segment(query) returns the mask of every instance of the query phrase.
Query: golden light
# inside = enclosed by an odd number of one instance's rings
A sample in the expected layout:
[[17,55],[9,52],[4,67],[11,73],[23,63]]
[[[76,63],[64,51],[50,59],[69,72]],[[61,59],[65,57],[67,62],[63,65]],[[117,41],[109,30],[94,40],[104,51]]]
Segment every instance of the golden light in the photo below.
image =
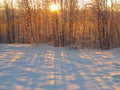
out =
[[58,11],[60,8],[58,4],[51,4],[50,6],[50,10],[53,12]]

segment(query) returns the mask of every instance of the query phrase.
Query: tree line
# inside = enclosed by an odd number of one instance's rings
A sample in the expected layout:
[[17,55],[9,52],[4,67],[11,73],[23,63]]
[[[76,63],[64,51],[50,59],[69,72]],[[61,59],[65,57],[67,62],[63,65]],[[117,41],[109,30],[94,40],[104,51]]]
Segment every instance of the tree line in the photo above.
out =
[[[91,2],[87,3],[84,4],[84,0],[56,0],[56,2],[51,2],[51,0],[18,0],[17,2],[17,6],[14,6],[13,0],[3,0],[3,4],[0,4],[0,43],[14,43],[33,44],[48,43],[48,44],[56,46],[70,47],[85,48],[94,48],[107,49],[116,48],[120,47],[120,4],[118,0],[118,2],[113,0],[111,0],[110,5],[108,4],[108,0],[91,0]],[[58,11],[52,12],[50,11],[50,7],[49,7],[51,3],[57,3],[60,5],[60,9]]]

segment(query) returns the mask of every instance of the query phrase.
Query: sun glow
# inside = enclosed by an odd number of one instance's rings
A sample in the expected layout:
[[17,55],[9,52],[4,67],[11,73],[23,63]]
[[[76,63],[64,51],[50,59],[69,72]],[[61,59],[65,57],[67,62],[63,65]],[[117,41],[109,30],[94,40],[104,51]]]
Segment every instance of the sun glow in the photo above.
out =
[[58,4],[51,4],[50,6],[50,10],[53,12],[58,11],[60,8]]

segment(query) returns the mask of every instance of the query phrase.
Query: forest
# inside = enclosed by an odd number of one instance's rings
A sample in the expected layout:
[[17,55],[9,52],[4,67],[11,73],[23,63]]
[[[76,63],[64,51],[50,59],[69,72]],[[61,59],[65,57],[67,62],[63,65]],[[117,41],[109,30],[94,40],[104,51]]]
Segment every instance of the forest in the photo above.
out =
[[[119,0],[91,0],[90,2],[84,3],[84,0],[32,0],[17,0],[17,4],[15,7],[13,0],[3,0],[3,3],[0,4],[0,43],[4,43],[33,44],[37,44],[44,43],[49,44],[54,46],[67,47],[72,47],[86,49],[86,48],[90,48],[106,50],[114,48],[119,48],[120,46],[120,2]],[[59,10],[53,11],[50,10],[50,5],[53,4],[53,3],[59,5]],[[110,4],[108,4],[108,1],[109,1]]]

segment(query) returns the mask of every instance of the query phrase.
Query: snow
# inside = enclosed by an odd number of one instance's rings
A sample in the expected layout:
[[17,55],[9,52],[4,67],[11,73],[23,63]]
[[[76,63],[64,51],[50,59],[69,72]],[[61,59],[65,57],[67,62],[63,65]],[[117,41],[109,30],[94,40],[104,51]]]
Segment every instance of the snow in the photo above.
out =
[[39,46],[35,45],[31,45],[27,44],[25,45],[19,44],[21,45],[13,44],[1,44],[0,47],[0,90],[120,90],[120,49],[115,49],[107,51],[95,50],[76,50],[72,49],[72,50],[67,48],[53,47],[48,45],[44,45],[44,44]]

